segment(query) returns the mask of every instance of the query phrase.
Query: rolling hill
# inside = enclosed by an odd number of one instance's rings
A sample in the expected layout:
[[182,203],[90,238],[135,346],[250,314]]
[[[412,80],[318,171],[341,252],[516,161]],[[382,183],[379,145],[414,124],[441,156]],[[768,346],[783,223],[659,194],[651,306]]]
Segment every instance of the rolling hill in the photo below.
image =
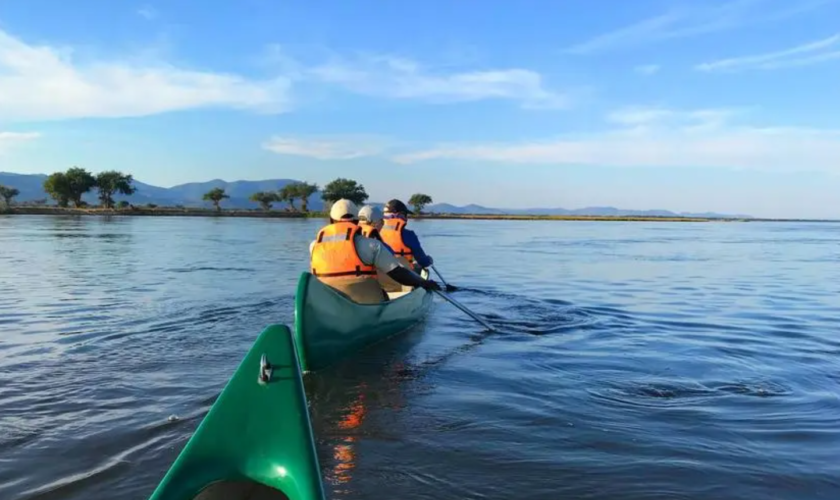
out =
[[[145,205],[151,203],[162,206],[210,207],[209,203],[202,200],[203,194],[216,187],[224,188],[230,198],[223,203],[224,207],[239,208],[257,208],[259,205],[247,199],[254,192],[278,190],[290,183],[298,181],[291,179],[273,179],[257,181],[247,181],[243,180],[228,182],[217,178],[209,181],[188,183],[165,188],[135,181],[137,192],[130,196],[116,196],[117,201],[126,200],[135,205]],[[631,210],[612,207],[589,207],[577,209],[553,208],[508,209],[486,207],[472,204],[464,206],[458,206],[445,203],[437,203],[427,207],[424,212],[433,213],[488,215],[579,215],[612,216],[644,216],[726,218],[732,217],[745,218],[753,218],[748,215],[736,215],[712,213],[679,213],[661,209],[649,210]],[[0,184],[17,188],[21,191],[16,200],[21,202],[47,199],[48,203],[54,203],[43,190],[43,183],[47,176],[42,174],[21,174],[0,172]],[[324,207],[319,192],[310,197],[309,206],[311,210],[319,210]],[[92,204],[98,203],[96,193],[92,191],[84,196],[84,200]],[[382,206],[382,203],[372,202],[372,205]]]
[[[181,205],[189,207],[208,207],[212,205],[202,200],[203,194],[216,187],[224,188],[230,198],[223,203],[224,206],[239,208],[256,208],[260,205],[248,200],[249,196],[255,192],[277,190],[288,184],[297,181],[290,179],[277,179],[258,181],[242,181],[228,182],[218,179],[204,182],[197,182],[178,185],[168,188],[159,187],[137,181],[133,182],[138,191],[131,196],[115,195],[117,201],[125,200],[135,205],[145,205],[151,203],[162,206],[170,206]],[[47,176],[42,174],[33,174],[29,175],[0,172],[0,184],[14,187],[20,190],[20,195],[15,199],[20,202],[46,199],[50,204],[54,203],[43,190],[43,183]],[[318,195],[312,195],[310,203],[311,209],[318,210],[324,206]],[[95,190],[83,196],[84,201],[93,204],[99,203]]]

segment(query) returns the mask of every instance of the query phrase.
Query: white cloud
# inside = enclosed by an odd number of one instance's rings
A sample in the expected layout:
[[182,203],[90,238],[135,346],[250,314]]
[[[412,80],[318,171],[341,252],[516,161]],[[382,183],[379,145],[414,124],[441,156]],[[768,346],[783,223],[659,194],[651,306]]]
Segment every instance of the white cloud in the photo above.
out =
[[279,113],[290,108],[289,93],[291,82],[286,78],[258,81],[231,74],[207,72],[180,68],[165,63],[141,66],[119,61],[98,61],[85,64],[74,61],[69,52],[55,47],[30,45],[0,30],[0,122],[98,117],[135,117],[188,109],[214,107],[255,110],[260,112]]
[[777,69],[789,67],[810,65],[840,58],[840,33],[835,35],[780,51],[748,56],[724,59],[697,65],[696,70],[709,72],[720,71],[732,71],[756,69],[762,70]]
[[837,0],[800,0],[796,2],[785,2],[777,0],[748,0],[722,1],[705,0],[697,3],[692,7],[678,7],[664,14],[658,15],[619,29],[599,35],[589,40],[569,47],[566,52],[574,54],[588,54],[618,49],[623,49],[670,40],[691,37],[734,29],[742,26],[768,23],[783,20],[805,12],[811,11]]
[[24,133],[18,132],[4,132],[0,131],[0,154],[21,143],[34,140],[40,137],[40,134],[35,132],[28,132]]
[[659,72],[661,68],[660,65],[654,64],[649,64],[647,65],[640,65],[635,67],[634,70],[636,73],[647,76],[655,74]]
[[333,57],[329,62],[304,69],[296,68],[302,78],[339,86],[353,93],[393,99],[420,100],[433,103],[465,102],[494,99],[515,101],[527,108],[561,108],[568,105],[568,97],[547,88],[540,73],[520,68],[494,69],[475,71],[437,71],[412,60],[398,57],[366,54],[350,58]]
[[436,71],[411,60],[394,57],[365,55],[352,58],[333,58],[322,64],[306,64],[281,54],[271,54],[277,78],[258,80],[235,74],[205,71],[176,66],[153,58],[153,62],[122,59],[87,61],[74,56],[74,51],[64,48],[30,44],[0,30],[0,122],[90,118],[136,117],[197,108],[223,108],[249,110],[266,113],[282,113],[292,109],[291,90],[293,84],[309,85],[319,83],[378,98],[416,100],[435,103],[462,102],[492,99],[511,100],[526,108],[558,108],[567,105],[567,97],[548,89],[539,73],[519,68],[476,71]]
[[606,118],[607,122],[634,128],[637,132],[654,128],[680,129],[686,131],[694,131],[718,129],[724,126],[730,119],[746,112],[748,110],[736,108],[709,108],[686,111],[682,111],[659,107],[634,107],[630,106],[616,110],[608,114]]
[[136,11],[138,15],[148,20],[152,20],[158,17],[158,11],[153,7],[149,5],[144,5]]
[[271,138],[262,145],[263,149],[279,154],[307,157],[323,160],[345,160],[378,155],[386,150],[387,146],[383,141],[366,137],[356,137],[308,138],[275,136]]
[[836,172],[840,169],[840,130],[735,126],[728,123],[730,117],[740,114],[740,110],[697,110],[683,112],[658,108],[632,108],[613,112],[607,120],[622,126],[599,133],[571,135],[551,140],[502,144],[443,145],[435,148],[394,156],[394,161],[405,164],[440,159],[478,160],[518,164],[573,164],[577,165],[687,167],[722,167],[791,170],[822,170]]

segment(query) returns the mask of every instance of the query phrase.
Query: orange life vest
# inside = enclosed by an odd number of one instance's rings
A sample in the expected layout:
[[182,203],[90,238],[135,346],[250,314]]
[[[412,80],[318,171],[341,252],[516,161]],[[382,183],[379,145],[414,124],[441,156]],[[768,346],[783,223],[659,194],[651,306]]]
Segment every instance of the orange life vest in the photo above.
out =
[[359,257],[354,244],[354,238],[362,229],[353,222],[339,222],[325,227],[319,231],[311,256],[311,273],[319,277],[365,277],[374,279],[378,275],[375,266],[364,264]]
[[406,224],[406,221],[396,218],[384,220],[384,225],[380,233],[381,239],[392,249],[395,256],[403,257],[410,262],[413,262],[413,253],[410,247],[405,244],[403,238],[403,230]]
[[359,227],[361,228],[361,232],[364,237],[376,239],[381,240],[379,232],[373,225],[359,223]]

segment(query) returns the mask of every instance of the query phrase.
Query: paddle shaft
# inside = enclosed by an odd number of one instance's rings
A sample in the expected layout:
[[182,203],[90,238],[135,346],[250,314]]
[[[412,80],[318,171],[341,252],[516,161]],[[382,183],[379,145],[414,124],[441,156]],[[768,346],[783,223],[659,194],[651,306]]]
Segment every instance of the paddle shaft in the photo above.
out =
[[491,331],[495,331],[495,328],[494,328],[476,314],[460,303],[443,292],[438,290],[435,290],[436,293],[456,307],[474,319],[481,324],[486,328]]
[[433,268],[432,269],[437,275],[446,288],[447,287],[449,286],[445,279],[443,277],[433,265],[429,267]]
[[440,280],[443,284],[445,289],[450,292],[458,290],[456,289],[458,288],[454,286],[447,283],[443,277],[434,266],[430,266],[430,267],[437,275]]

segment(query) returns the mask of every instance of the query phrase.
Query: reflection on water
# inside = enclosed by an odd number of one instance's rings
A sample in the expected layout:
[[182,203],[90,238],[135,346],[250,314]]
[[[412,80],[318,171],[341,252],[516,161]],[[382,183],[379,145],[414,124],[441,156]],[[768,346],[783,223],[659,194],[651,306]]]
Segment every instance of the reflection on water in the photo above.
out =
[[[357,440],[356,436],[352,435],[345,435],[341,444],[336,444],[333,456],[336,463],[333,469],[333,480],[340,485],[341,484],[350,482],[352,478],[352,472],[355,467],[355,458],[354,447]],[[343,431],[350,430],[350,431],[358,429],[364,419],[365,411],[365,407],[363,402],[364,394],[359,394],[358,399],[353,402],[350,407],[345,410],[346,412],[344,416],[338,423],[338,429]]]
[[[835,500],[840,497],[840,427],[840,341],[836,335],[840,306],[839,230],[832,224],[722,224],[470,221],[412,221],[449,282],[463,287],[456,298],[500,328],[491,334],[449,304],[438,301],[425,321],[409,332],[372,347],[304,380],[325,487],[333,499],[401,498],[642,499]],[[292,323],[293,291],[306,262],[308,244],[322,220],[0,216],[0,498],[7,500],[147,499],[266,323]]]

